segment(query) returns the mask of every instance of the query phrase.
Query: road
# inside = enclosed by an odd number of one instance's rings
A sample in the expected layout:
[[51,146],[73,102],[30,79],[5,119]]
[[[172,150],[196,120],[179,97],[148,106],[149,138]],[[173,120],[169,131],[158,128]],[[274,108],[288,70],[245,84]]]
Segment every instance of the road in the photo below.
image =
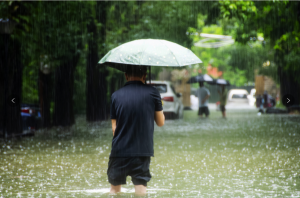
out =
[[[184,111],[184,120],[167,120],[164,127],[155,127],[154,136],[154,155],[151,159],[150,169],[152,178],[148,185],[148,197],[300,197],[300,116],[287,114],[281,115],[258,115],[256,109],[242,109],[228,108],[227,119],[221,118],[221,113],[211,106],[210,118],[198,118],[197,111]],[[84,115],[76,118],[76,124],[70,128],[55,128],[43,131],[38,131],[34,137],[0,142],[0,160],[1,176],[0,197],[107,197],[110,185],[107,181],[106,173],[111,146],[112,134],[110,121],[91,123],[86,123]],[[133,197],[134,187],[129,176],[127,179],[127,184],[122,187],[121,197]]]
[[[257,108],[254,106],[250,106],[249,104],[245,103],[229,103],[226,105],[226,109],[229,110],[254,110]],[[216,104],[214,103],[209,103],[208,106],[210,110],[216,110]],[[198,104],[195,104],[191,106],[192,110],[197,110],[198,108]]]

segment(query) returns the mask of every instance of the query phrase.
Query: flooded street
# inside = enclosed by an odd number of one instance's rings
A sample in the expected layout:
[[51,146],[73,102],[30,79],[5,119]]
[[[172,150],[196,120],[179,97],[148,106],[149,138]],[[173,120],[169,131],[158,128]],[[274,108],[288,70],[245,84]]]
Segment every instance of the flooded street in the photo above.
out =
[[[0,198],[31,197],[54,198],[75,197],[136,197],[135,193],[151,197],[201,197],[206,198],[259,197],[300,197],[300,25],[300,1],[124,1],[1,1],[0,9]],[[110,183],[117,185],[124,182],[124,173],[133,175],[135,185],[149,181],[149,158],[130,159],[126,162],[117,158],[110,161],[109,180],[107,174],[110,152],[112,157],[132,156],[143,157],[151,155],[150,171],[152,177],[146,188],[140,185],[134,187],[131,177],[127,177],[127,185],[112,187]],[[198,113],[206,116],[210,118],[199,118]]]
[[[227,120],[221,118],[221,113],[212,109],[210,119],[199,119],[196,115],[196,111],[185,111],[184,120],[168,120],[162,128],[155,127],[154,144],[155,157],[151,158],[150,170],[153,178],[148,184],[148,197],[300,197],[300,117],[296,115],[264,115],[258,116],[256,109],[238,110],[228,110]],[[0,154],[0,197],[108,197],[109,185],[106,173],[112,138],[111,125],[109,121],[95,124],[86,124],[85,116],[77,117],[77,124],[69,129],[61,130],[38,131],[35,136],[16,140],[1,141]],[[134,188],[130,177],[127,177],[127,184],[122,189],[121,197],[134,197]]]

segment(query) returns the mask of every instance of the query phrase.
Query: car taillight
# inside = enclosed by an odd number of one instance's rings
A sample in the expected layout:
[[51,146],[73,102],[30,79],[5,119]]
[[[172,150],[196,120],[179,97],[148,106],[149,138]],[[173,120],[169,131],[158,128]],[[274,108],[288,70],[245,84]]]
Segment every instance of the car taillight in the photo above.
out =
[[170,102],[174,102],[174,98],[172,97],[163,97],[163,99],[162,100]]
[[29,113],[29,109],[21,109],[21,112],[25,113]]
[[31,109],[21,109],[21,112],[26,113],[32,114],[33,112],[33,110]]

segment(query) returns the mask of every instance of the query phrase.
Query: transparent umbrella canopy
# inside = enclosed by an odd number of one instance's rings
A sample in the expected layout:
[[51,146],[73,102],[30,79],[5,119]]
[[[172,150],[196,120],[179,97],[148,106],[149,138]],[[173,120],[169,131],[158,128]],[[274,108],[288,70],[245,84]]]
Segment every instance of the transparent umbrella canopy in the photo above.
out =
[[121,71],[125,72],[128,65],[151,66],[174,67],[180,67],[199,63],[203,63],[192,51],[184,47],[172,42],[164,40],[156,39],[141,39],[139,40],[135,40],[121,45],[109,51],[99,62],[99,64],[103,64],[117,69]]

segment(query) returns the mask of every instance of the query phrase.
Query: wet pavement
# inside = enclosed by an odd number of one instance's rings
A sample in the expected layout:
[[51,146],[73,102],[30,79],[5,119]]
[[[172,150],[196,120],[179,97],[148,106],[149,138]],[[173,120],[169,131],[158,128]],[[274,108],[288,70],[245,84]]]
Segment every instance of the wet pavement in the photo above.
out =
[[[256,109],[228,109],[226,120],[221,117],[221,112],[211,109],[211,115],[209,119],[199,119],[196,115],[197,111],[185,111],[184,120],[168,120],[162,128],[156,127],[154,137],[155,149],[155,157],[151,158],[151,168],[152,178],[148,185],[148,197],[300,197],[300,115],[264,115],[258,116]],[[112,134],[109,121],[87,124],[84,116],[78,116],[76,125],[67,129],[58,128],[45,131],[38,131],[34,137],[4,141],[0,139],[0,197],[110,197],[108,193],[110,185],[107,181],[106,171],[111,145]],[[116,197],[134,197],[134,188],[129,176],[126,184],[122,189],[122,193]]]

